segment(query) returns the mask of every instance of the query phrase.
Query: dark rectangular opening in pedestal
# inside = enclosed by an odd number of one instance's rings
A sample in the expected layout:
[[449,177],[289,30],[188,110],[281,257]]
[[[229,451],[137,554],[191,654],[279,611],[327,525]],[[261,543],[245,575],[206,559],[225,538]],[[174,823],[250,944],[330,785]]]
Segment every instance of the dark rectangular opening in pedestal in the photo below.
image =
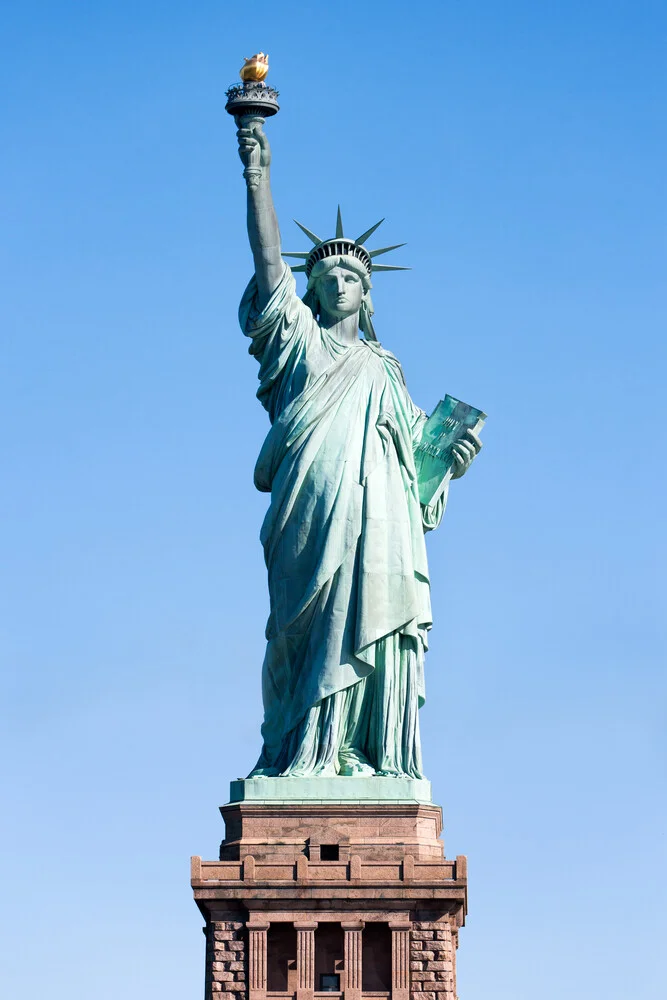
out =
[[392,935],[388,924],[383,922],[367,922],[362,933],[362,992],[383,992],[390,991],[392,987]]
[[296,931],[292,923],[282,922],[276,922],[270,924],[267,934],[267,991],[272,992],[284,992],[296,989],[296,972],[297,938]]
[[319,992],[340,992],[340,974],[321,974],[320,977],[319,988]]
[[340,852],[339,845],[337,844],[320,844],[320,861],[338,861]]

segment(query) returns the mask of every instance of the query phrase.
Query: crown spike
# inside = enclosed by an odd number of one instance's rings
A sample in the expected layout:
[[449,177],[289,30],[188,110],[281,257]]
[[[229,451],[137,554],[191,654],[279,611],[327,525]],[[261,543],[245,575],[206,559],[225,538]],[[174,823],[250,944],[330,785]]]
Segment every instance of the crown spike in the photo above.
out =
[[396,266],[377,264],[372,264],[372,272],[379,272],[408,270],[412,269],[410,267],[406,267]]
[[372,234],[385,220],[383,218],[360,236],[354,241],[361,246]]
[[379,255],[384,254],[388,252],[396,249],[406,245],[406,243],[390,246],[370,251],[369,252],[370,257],[373,258]]
[[290,265],[291,270],[293,273],[298,272],[306,272],[307,269],[305,264],[303,265],[294,266]]
[[285,257],[297,258],[307,260],[310,255],[310,252],[281,252],[281,255]]
[[336,227],[335,238],[343,238],[344,236],[342,219],[340,205],[338,205],[337,214]]
[[303,225],[301,223],[294,219],[295,223],[313,243],[313,245],[317,245],[323,241],[320,238],[310,230]]

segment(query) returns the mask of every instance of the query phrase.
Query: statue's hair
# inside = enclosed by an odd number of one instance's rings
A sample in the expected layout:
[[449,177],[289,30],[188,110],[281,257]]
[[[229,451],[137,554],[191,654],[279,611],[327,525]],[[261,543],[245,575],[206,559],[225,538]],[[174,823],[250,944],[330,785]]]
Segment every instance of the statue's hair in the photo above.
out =
[[315,318],[319,318],[321,310],[320,300],[317,290],[318,280],[336,266],[345,267],[361,277],[364,293],[359,313],[359,328],[367,340],[377,340],[371,318],[374,311],[370,293],[372,286],[367,268],[355,257],[348,255],[341,256],[324,258],[315,264],[308,279],[307,291],[303,298],[303,302],[310,308]]

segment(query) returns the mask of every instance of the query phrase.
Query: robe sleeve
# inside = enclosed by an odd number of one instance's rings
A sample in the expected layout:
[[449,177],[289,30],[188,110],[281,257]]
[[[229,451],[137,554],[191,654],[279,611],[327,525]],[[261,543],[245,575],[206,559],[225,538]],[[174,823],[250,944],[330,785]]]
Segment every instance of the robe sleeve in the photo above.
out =
[[449,483],[448,481],[435,504],[427,505],[421,504],[422,525],[425,532],[433,530],[438,527],[443,517],[447,501],[449,489]]
[[[433,530],[438,527],[443,517],[448,497],[449,487],[449,481],[436,502],[431,505],[421,504],[422,527],[425,532]],[[412,410],[413,450],[421,440],[423,428],[428,418],[427,414],[419,408],[410,400]]]
[[297,295],[295,280],[289,268],[285,265],[282,277],[264,308],[260,309],[257,300],[258,292],[256,279],[253,275],[242,298],[239,310],[239,322],[244,333],[251,339],[249,353],[256,357],[260,365],[258,397],[268,411],[272,421],[284,406],[291,375],[305,352],[308,343],[317,327],[311,311]]
[[[429,416],[414,403],[408,391],[401,365],[393,354],[380,348],[382,355],[387,359],[399,378],[403,390],[401,396],[406,418],[411,435],[413,452],[421,440],[424,426]],[[442,519],[446,506],[449,488],[448,482],[438,499],[433,505],[420,504],[422,528],[425,533],[438,527]]]

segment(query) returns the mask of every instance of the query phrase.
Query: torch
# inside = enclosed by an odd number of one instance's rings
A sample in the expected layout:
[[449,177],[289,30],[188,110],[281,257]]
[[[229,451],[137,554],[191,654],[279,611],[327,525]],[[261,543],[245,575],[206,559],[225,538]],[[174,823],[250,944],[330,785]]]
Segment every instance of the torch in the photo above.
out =
[[[225,107],[227,112],[234,117],[238,128],[253,129],[264,124],[266,118],[274,115],[279,111],[278,98],[278,91],[268,86],[264,81],[268,73],[268,55],[260,52],[246,59],[240,73],[242,83],[232,85],[226,92],[227,101]],[[250,162],[243,174],[249,187],[257,187],[261,175],[260,158],[261,152],[258,147],[252,154]]]

